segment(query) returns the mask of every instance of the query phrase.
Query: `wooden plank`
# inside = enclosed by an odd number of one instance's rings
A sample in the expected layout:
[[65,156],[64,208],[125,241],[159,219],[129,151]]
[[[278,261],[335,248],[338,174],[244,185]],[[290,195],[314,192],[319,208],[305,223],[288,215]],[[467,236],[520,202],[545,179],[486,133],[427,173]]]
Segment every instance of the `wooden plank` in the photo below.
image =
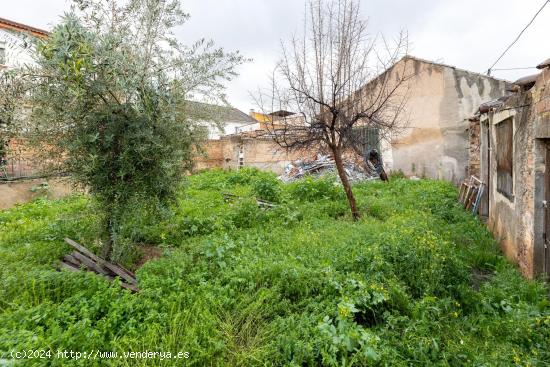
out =
[[462,203],[464,206],[464,208],[465,210],[468,205],[468,199],[469,199],[472,192],[473,188],[472,186],[468,185],[468,187],[464,196],[464,201]]
[[[81,272],[80,268],[75,266],[74,264],[68,263],[64,261],[59,262],[58,269],[61,270],[65,270],[73,272]],[[138,292],[139,290],[135,284],[129,284],[121,280],[120,285],[124,288],[129,290],[133,292]],[[105,278],[107,280],[111,282],[114,281],[115,277],[107,274],[99,274],[95,273]],[[68,256],[72,256],[70,255],[65,255]],[[77,259],[72,258],[75,260]]]
[[80,270],[81,269],[77,268],[73,265],[71,265],[62,261],[62,262],[59,263],[59,269],[62,269],[74,272],[79,272]]
[[133,292],[138,292],[138,289],[136,285],[124,283],[125,282],[121,282],[120,285],[124,288],[129,290]]
[[468,210],[470,209],[476,196],[477,196],[478,189],[474,187],[470,194],[468,198],[467,204],[465,209]]
[[135,274],[127,269],[125,267],[118,263],[114,264],[124,271],[130,276],[133,278],[135,278]]
[[122,269],[119,267],[111,263],[108,262],[104,262],[106,263],[102,264],[114,273],[131,284],[137,284],[137,280],[132,276],[128,274]]
[[[132,291],[133,292],[138,292],[138,289],[136,285],[126,283],[126,282],[121,281],[120,283],[121,287]],[[111,282],[115,281],[115,277],[108,275],[103,275],[104,278]]]
[[[256,199],[256,202],[258,206],[263,207],[267,207],[272,208],[277,206],[277,204],[272,203],[268,201],[261,199]],[[229,193],[222,193],[223,196],[225,200],[229,200],[235,198],[244,198],[241,196],[236,195]]]
[[83,246],[68,238],[64,238],[65,242],[81,253],[83,254],[97,263],[105,262],[105,260],[101,258],[94,254],[86,248]]
[[98,264],[84,255],[76,251],[74,252],[73,252],[72,256],[78,260],[83,264],[90,270],[97,272],[98,274],[107,275],[108,271]]
[[464,181],[461,185],[459,193],[459,195],[458,199],[460,203],[463,203],[465,192],[466,194],[467,185]]
[[65,242],[67,243],[80,252],[96,262],[97,263],[113,272],[114,274],[119,276],[126,281],[131,284],[137,284],[137,280],[125,272],[119,267],[99,257],[91,252],[83,246],[68,238],[65,238]]
[[68,263],[77,267],[81,266],[80,265],[80,263],[76,258],[69,254],[70,255],[65,255],[63,258],[64,261]]
[[270,202],[263,200],[259,199],[255,200],[257,201],[258,206],[262,207],[263,206],[267,207],[272,208],[276,206],[277,205]]

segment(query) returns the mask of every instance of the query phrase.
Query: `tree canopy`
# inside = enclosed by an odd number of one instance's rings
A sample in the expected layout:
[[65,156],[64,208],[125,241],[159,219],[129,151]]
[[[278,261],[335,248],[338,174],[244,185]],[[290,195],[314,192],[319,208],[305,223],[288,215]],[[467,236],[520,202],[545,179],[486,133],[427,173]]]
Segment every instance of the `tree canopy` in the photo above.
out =
[[10,72],[26,82],[25,93],[19,95],[31,111],[22,115],[28,122],[29,137],[40,146],[43,160],[50,168],[69,173],[76,183],[86,188],[96,199],[105,215],[105,241],[103,255],[109,257],[116,242],[120,217],[136,202],[165,204],[173,197],[183,173],[192,163],[193,148],[204,136],[204,128],[196,124],[186,107],[186,101],[193,99],[224,100],[224,83],[236,75],[235,67],[246,60],[237,52],[228,54],[210,41],[200,40],[191,46],[182,45],[172,31],[187,19],[177,0],[75,0],[71,11],[65,15],[46,40],[36,40],[36,63]]

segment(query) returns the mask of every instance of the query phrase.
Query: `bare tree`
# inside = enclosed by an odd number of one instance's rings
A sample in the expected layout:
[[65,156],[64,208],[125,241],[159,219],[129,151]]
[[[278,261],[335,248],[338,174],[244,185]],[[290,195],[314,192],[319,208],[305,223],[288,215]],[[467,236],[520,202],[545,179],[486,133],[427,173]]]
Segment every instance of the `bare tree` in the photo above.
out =
[[[406,53],[408,44],[407,37],[403,32],[392,42],[387,42],[382,36],[377,40],[370,37],[367,32],[367,22],[361,19],[358,0],[310,0],[305,18],[303,35],[282,44],[282,57],[273,75],[271,91],[259,94],[258,103],[264,111],[267,101],[271,110],[284,110],[296,112],[298,116],[272,118],[269,131],[277,144],[285,149],[310,151],[314,149],[329,151],[334,159],[338,174],[344,188],[354,220],[360,216],[348,177],[344,167],[344,153],[348,151],[363,154],[363,146],[358,129],[366,127],[378,128],[382,138],[388,138],[403,125],[402,113],[406,102],[406,81],[409,77],[404,63],[397,63]],[[378,43],[382,46],[379,53]]]

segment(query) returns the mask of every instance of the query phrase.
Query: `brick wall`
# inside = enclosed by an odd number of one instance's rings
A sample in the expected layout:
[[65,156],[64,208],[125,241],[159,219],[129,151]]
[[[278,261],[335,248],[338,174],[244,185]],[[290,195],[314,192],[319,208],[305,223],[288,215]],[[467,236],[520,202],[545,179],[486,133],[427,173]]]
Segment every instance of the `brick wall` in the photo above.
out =
[[41,168],[40,161],[37,156],[37,152],[31,148],[29,144],[23,139],[12,139],[8,146],[8,153],[6,158],[7,162],[4,173],[4,167],[0,172],[0,177],[4,177],[6,172],[9,178],[31,177],[39,175]]
[[270,139],[263,137],[248,136],[244,134],[223,137],[218,140],[209,140],[204,146],[205,154],[198,155],[195,162],[195,169],[215,168],[236,169],[239,167],[239,155],[242,151],[242,162],[244,166],[253,167],[264,170],[269,170],[279,174],[283,172],[286,165],[291,162],[297,159],[312,159],[317,152],[313,150],[306,152],[287,152]]
[[468,152],[469,156],[468,163],[468,176],[475,176],[480,178],[480,123],[478,119],[471,119],[469,127],[469,147]]
[[[203,152],[197,152],[195,160],[195,170],[214,168],[235,169],[239,168],[239,152],[242,146],[244,166],[254,167],[264,170],[269,170],[281,175],[288,163],[298,159],[314,159],[319,150],[314,149],[304,152],[287,152],[270,139],[265,137],[248,136],[245,134],[226,136],[216,140],[208,140],[203,146]],[[18,139],[10,142],[8,161],[6,169],[9,178],[32,177],[39,176],[43,167],[36,153],[25,140]],[[0,178],[4,173],[0,170]]]

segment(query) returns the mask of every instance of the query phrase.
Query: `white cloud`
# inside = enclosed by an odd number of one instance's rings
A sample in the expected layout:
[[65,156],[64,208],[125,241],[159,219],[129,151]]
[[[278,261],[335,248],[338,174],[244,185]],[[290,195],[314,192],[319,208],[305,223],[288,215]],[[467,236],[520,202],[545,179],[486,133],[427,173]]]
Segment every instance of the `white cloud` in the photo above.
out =
[[[369,19],[372,35],[382,33],[389,37],[395,36],[402,29],[408,30],[411,43],[411,54],[422,58],[445,62],[461,68],[478,72],[485,72],[524,27],[542,4],[544,0],[460,0],[437,1],[433,0],[416,1],[398,0],[362,0],[361,4],[364,17]],[[191,20],[176,32],[182,40],[189,43],[202,37],[211,39],[228,50],[239,50],[247,57],[254,58],[253,62],[242,66],[239,71],[241,75],[228,86],[229,101],[237,107],[246,112],[255,105],[247,93],[268,84],[270,74],[277,60],[281,39],[287,39],[302,28],[304,2],[300,0],[183,0],[183,8],[191,14]],[[550,6],[547,6],[518,42],[495,68],[533,66],[549,57],[548,36],[550,32]],[[43,28],[50,28],[69,7],[71,0],[25,0],[11,1],[3,0],[1,17]],[[536,72],[536,70],[496,71],[492,75],[512,80]]]

